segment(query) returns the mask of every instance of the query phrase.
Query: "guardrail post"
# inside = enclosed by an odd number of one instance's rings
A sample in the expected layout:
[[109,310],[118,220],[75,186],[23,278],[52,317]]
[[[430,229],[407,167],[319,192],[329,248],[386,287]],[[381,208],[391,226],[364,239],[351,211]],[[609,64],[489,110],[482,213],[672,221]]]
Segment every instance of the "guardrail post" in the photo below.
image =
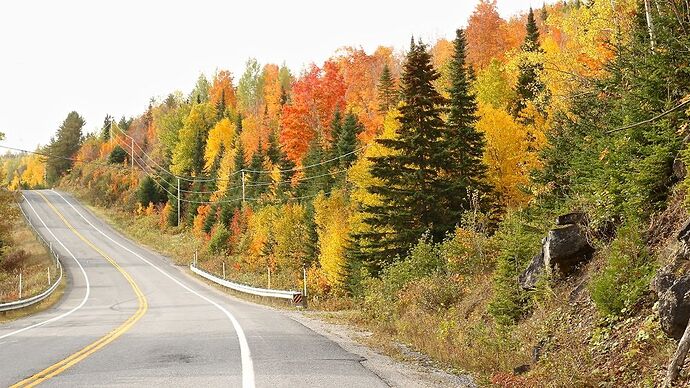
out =
[[305,308],[307,307],[307,302],[305,297],[300,293],[295,293],[292,298],[292,301],[294,305],[298,307]]
[[19,299],[22,299],[22,273],[20,270],[19,277]]
[[306,268],[303,264],[303,294],[302,294],[305,299],[307,298],[307,279]]
[[223,279],[226,280],[226,269],[225,262],[222,263]]

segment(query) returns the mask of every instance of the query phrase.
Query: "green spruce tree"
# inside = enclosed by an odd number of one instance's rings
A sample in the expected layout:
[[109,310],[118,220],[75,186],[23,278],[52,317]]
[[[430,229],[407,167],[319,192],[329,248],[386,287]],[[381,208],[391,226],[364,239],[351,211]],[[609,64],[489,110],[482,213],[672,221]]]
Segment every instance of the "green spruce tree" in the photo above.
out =
[[327,159],[328,154],[324,149],[321,137],[317,135],[312,139],[302,162],[302,165],[308,168],[303,169],[304,175],[297,188],[297,197],[311,197],[317,195],[320,191],[329,192],[334,182],[332,175],[329,174],[329,165],[333,163],[324,163]]
[[428,231],[434,241],[440,241],[448,230],[446,219],[447,209],[438,205],[448,187],[442,175],[447,162],[442,140],[445,126],[442,117],[446,101],[433,86],[440,74],[432,67],[431,57],[426,46],[413,40],[406,59],[401,80],[400,128],[396,139],[377,139],[378,143],[394,152],[390,155],[371,158],[372,162],[371,174],[382,183],[367,189],[382,199],[379,205],[364,207],[364,211],[372,216],[365,219],[370,231],[357,237],[369,241],[367,249],[368,261],[378,269],[402,256]]
[[264,150],[263,149],[263,145],[260,140],[257,149],[252,156],[249,167],[247,186],[247,197],[257,201],[267,190],[270,182],[270,175],[264,171],[266,171]]
[[399,99],[398,92],[388,64],[385,64],[380,77],[378,85],[378,95],[379,109],[380,113],[384,114],[397,105]]
[[82,141],[82,129],[85,124],[84,120],[77,112],[73,111],[68,114],[66,118],[60,126],[56,134],[47,147],[49,156],[46,161],[47,177],[49,183],[54,183],[62,176],[71,170],[73,163],[72,159],[80,148]]
[[521,114],[527,106],[529,102],[535,103],[538,109],[543,110],[547,97],[545,84],[540,80],[540,75],[543,70],[543,64],[536,59],[536,55],[543,52],[539,43],[539,31],[537,26],[532,8],[530,8],[526,27],[526,34],[524,42],[521,48],[523,55],[518,67],[519,73],[516,88],[516,100],[512,107],[512,115],[529,125],[530,119],[522,119]]
[[339,157],[338,164],[341,169],[348,169],[357,158],[356,152],[358,144],[357,136],[363,131],[363,127],[354,114],[351,112],[346,115],[334,148],[336,156]]
[[110,140],[111,138],[113,129],[110,127],[112,126],[114,121],[113,117],[108,114],[105,118],[104,121],[103,126],[101,130],[101,135],[100,137],[101,141],[106,142]]
[[243,144],[239,136],[238,135],[235,146],[236,152],[234,160],[234,167],[233,172],[229,179],[225,196],[224,196],[221,208],[221,220],[224,225],[229,226],[233,215],[236,209],[241,209],[242,205],[242,187],[243,171],[246,170],[246,155]]
[[483,161],[483,157],[485,142],[483,134],[476,129],[477,115],[477,103],[474,95],[471,91],[469,68],[466,62],[466,42],[463,30],[457,29],[454,43],[454,52],[449,65],[451,85],[449,91],[449,100],[447,124],[443,139],[443,146],[446,162],[446,171],[444,175],[448,178],[448,188],[441,203],[447,210],[444,228],[451,229],[460,221],[462,213],[470,209],[472,202],[471,196],[477,195],[480,203],[487,203],[490,188],[487,183],[486,178],[487,167]]

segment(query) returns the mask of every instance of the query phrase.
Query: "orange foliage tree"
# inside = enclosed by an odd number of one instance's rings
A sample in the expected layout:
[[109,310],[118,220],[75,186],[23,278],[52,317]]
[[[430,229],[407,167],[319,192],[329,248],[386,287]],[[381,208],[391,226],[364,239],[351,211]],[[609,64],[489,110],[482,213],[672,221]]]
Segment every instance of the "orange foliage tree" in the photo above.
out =
[[292,86],[292,96],[291,103],[284,105],[281,119],[282,125],[280,140],[289,158],[298,163],[301,162],[311,140],[318,134],[326,141],[330,141],[329,125],[336,110],[344,110],[346,85],[338,67],[333,61],[327,61],[322,69],[313,64]]
[[496,4],[496,0],[480,0],[473,13],[469,18],[468,25],[466,30],[467,48],[467,58],[468,62],[477,68],[482,68],[491,62],[491,58],[502,58],[507,48],[505,25],[505,21],[499,16]]
[[210,102],[215,106],[219,106],[221,102],[224,107],[234,109],[236,106],[236,97],[233,85],[233,78],[231,72],[224,70],[220,70],[215,76],[213,80],[212,86],[209,92],[210,98]]

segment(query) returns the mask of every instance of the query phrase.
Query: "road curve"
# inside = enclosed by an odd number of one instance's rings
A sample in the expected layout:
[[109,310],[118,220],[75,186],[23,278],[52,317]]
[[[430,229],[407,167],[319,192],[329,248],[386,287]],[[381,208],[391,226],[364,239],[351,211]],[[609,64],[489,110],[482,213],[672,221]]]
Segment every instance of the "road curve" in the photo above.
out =
[[[238,300],[222,293],[189,276],[165,258],[142,247],[118,233],[67,194],[45,190],[23,192],[26,200],[21,204],[35,228],[61,254],[68,279],[68,286],[60,302],[52,308],[36,315],[0,325],[0,386],[10,386],[19,382],[49,386],[160,386],[303,387],[386,387],[384,382],[360,364],[360,358],[277,311]],[[47,369],[52,371],[45,380],[31,379]]]

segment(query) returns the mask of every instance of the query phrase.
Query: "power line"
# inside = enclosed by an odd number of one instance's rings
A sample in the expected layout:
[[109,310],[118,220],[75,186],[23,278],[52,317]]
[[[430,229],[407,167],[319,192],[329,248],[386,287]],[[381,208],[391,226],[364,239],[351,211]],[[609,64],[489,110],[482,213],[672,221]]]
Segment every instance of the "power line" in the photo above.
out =
[[79,163],[94,165],[113,169],[122,170],[121,166],[93,161],[89,161],[73,157],[66,157],[47,153],[38,151],[31,151],[10,146],[0,145],[0,149],[1,148],[26,154],[32,154],[45,157],[46,158],[54,158],[71,161]]
[[[331,163],[366,150],[370,145],[366,145],[358,148],[350,152],[334,157],[330,159],[309,165],[297,167],[289,169],[263,170],[256,170],[244,169],[234,172],[227,178],[200,176],[196,177],[177,175],[161,166],[149,155],[145,151],[130,135],[125,132],[115,123],[115,125],[118,131],[131,140],[136,147],[140,149],[144,156],[154,164],[158,168],[172,176],[179,179],[194,182],[228,181],[230,181],[232,176],[242,172],[266,174],[271,174],[275,172],[281,173],[301,171]],[[111,127],[114,123],[112,122],[110,123]]]
[[666,116],[682,108],[690,103],[690,96],[687,96],[683,101],[674,107],[655,116],[649,119],[645,120],[629,125],[613,129],[606,132],[608,134],[629,129],[646,124],[653,122]]
[[[273,186],[292,185],[296,183],[312,180],[327,176],[335,176],[347,172],[348,168],[339,170],[301,178],[276,182],[248,183],[243,186],[248,187],[258,187]],[[221,190],[209,191],[201,191],[181,189],[178,191],[190,194],[215,194],[220,193]],[[125,151],[130,157],[134,159],[139,167],[144,171],[146,167],[151,168],[145,162],[143,167],[142,164],[136,161],[137,155],[132,155],[127,151]],[[157,174],[158,178],[170,186],[174,186],[174,184]],[[226,191],[242,188],[242,184],[225,188]],[[193,181],[197,183],[202,181]]]
[[[235,172],[226,179],[222,178],[218,178],[199,176],[198,177],[179,175],[175,174],[159,164],[149,155],[145,151],[130,135],[125,132],[115,123],[115,126],[119,132],[131,140],[134,145],[141,150],[142,154],[153,164],[158,168],[169,175],[170,175],[181,180],[192,182],[200,182],[223,181],[229,181],[232,179],[230,177],[240,172]],[[110,122],[111,128],[114,123]],[[126,148],[130,148],[128,144]]]
[[[331,190],[327,192],[322,192],[312,195],[308,195],[283,199],[253,198],[238,198],[227,200],[204,201],[200,200],[191,200],[180,197],[179,198],[156,180],[157,177],[152,175],[148,172],[144,171],[157,185],[172,197],[186,203],[195,204],[214,204],[233,203],[242,201],[251,202],[261,202],[261,201],[277,203],[302,200],[316,197],[317,196],[322,193],[326,195],[330,194],[336,190]],[[144,169],[139,162],[135,161],[140,168]]]

